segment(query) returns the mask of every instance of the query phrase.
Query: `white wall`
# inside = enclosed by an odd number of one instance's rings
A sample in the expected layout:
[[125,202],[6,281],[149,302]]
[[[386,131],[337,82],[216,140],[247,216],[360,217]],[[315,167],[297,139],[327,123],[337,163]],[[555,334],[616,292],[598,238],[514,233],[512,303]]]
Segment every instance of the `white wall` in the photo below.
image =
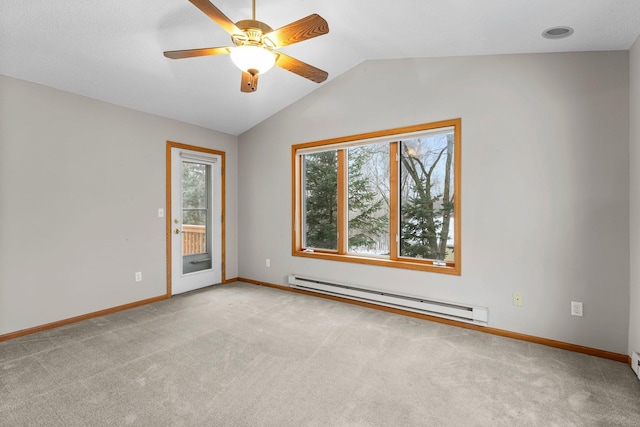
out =
[[[240,136],[239,160],[240,277],[285,285],[287,273],[298,273],[409,294],[488,306],[492,327],[623,353],[627,352],[629,309],[629,178],[628,155],[629,131],[628,52],[577,53],[374,61],[364,63]],[[431,273],[293,257],[291,253],[291,144],[440,120],[462,117],[462,276],[454,277]],[[584,318],[570,316],[570,301],[584,302]],[[512,306],[512,292],[522,292],[524,307]],[[271,258],[271,268],[265,268],[265,258]]]
[[[165,147],[168,140],[225,151],[227,155],[227,277],[237,277],[237,137],[142,113],[0,75],[0,335],[165,294],[166,290],[165,219],[157,217],[157,209],[165,206]],[[143,272],[143,281],[137,284],[133,278],[136,271]]]
[[640,351],[640,38],[637,39],[630,52],[630,261],[630,307],[629,330],[629,354],[633,351]]

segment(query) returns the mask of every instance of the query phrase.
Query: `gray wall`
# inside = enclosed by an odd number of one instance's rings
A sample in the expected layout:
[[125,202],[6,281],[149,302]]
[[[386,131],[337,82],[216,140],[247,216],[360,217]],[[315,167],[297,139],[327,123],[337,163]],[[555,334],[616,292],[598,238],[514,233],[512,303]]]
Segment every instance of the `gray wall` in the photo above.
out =
[[[0,335],[161,295],[166,293],[165,219],[157,217],[157,209],[165,206],[165,144],[169,140],[220,150],[227,152],[227,277],[237,277],[237,137],[134,111],[0,75]],[[136,271],[143,272],[143,282],[136,283],[133,277]]]
[[[239,137],[239,224],[239,276],[284,285],[287,273],[295,273],[421,296],[489,306],[491,327],[622,353],[627,353],[629,310],[629,52],[578,53],[372,61],[361,64]],[[432,273],[291,257],[291,144],[458,117],[462,117],[462,276],[454,277]],[[570,301],[584,302],[584,318],[570,316]],[[524,307],[512,306],[512,292],[523,293]],[[265,267],[265,258],[271,258],[271,268]]]
[[629,354],[633,351],[640,351],[640,37],[635,43],[630,52],[630,175],[630,294],[629,345]]

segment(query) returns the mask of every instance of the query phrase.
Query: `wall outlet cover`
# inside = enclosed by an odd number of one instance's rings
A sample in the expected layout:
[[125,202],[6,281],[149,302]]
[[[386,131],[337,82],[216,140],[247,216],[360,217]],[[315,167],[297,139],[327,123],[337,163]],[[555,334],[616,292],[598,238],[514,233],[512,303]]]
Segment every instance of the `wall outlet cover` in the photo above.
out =
[[513,294],[513,305],[516,306],[523,306],[523,303],[522,294],[518,292],[514,293]]
[[578,302],[572,301],[571,304],[571,315],[576,316],[582,317],[583,315],[583,304],[582,302]]

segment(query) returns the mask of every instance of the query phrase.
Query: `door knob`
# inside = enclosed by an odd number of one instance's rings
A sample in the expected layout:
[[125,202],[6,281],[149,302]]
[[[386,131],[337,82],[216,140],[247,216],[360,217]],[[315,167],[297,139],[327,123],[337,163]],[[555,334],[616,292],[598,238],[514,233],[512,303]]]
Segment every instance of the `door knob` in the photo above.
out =
[[174,230],[175,235],[176,234],[180,234],[181,232],[181,230],[177,228]]

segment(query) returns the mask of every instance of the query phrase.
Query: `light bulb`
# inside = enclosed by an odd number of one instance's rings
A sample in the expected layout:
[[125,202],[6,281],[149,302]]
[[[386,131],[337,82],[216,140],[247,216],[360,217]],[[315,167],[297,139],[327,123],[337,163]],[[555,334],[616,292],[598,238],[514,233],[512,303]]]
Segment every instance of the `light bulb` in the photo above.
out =
[[231,49],[231,58],[235,65],[243,71],[253,75],[266,73],[275,63],[276,57],[272,52],[264,48],[256,46],[239,46]]

